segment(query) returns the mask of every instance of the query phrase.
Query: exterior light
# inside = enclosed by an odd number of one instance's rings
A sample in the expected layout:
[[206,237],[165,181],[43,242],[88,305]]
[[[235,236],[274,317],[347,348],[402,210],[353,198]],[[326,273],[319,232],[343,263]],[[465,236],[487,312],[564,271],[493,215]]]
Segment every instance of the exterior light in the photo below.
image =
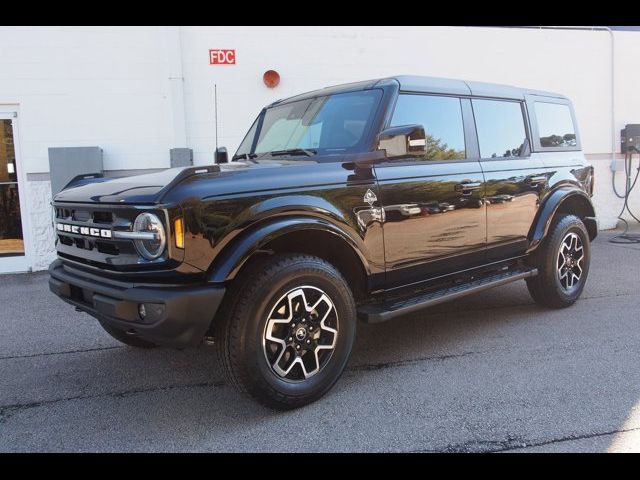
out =
[[[164,251],[166,244],[165,230],[162,223],[158,217],[151,213],[142,213],[135,219],[133,231],[135,235],[134,244],[139,254],[147,260],[153,260],[161,256]],[[143,236],[139,234],[145,234],[150,238],[137,238]]]
[[180,217],[175,220],[174,224],[175,238],[175,243],[177,248],[184,249],[184,227],[183,218]]
[[265,85],[269,88],[275,88],[280,82],[280,76],[278,72],[274,70],[267,70],[263,75],[263,81]]
[[164,304],[150,303],[142,303],[138,305],[138,312],[140,318],[143,323],[152,324],[158,322],[164,318],[166,309]]

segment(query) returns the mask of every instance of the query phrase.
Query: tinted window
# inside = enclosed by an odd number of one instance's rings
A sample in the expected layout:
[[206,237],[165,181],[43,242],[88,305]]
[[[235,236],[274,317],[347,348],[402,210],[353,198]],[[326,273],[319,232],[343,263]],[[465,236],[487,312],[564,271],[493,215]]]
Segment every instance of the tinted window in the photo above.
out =
[[540,102],[535,102],[535,110],[540,138],[540,143],[542,147],[565,147],[569,148],[577,146],[575,130],[570,110],[568,105]]
[[403,94],[399,96],[390,126],[398,126],[414,124],[424,125],[427,142],[427,160],[463,159],[466,155],[465,151],[464,132],[460,99],[452,97],[445,97]]
[[286,103],[266,109],[254,124],[238,149],[237,154],[258,154],[291,149],[308,149],[322,151],[326,153],[336,153],[354,150],[363,142],[365,134],[382,95],[381,90],[372,90],[330,95]]
[[521,104],[517,102],[513,102],[493,100],[481,100],[472,100],[481,158],[495,158],[518,157],[524,152],[524,144],[526,136]]

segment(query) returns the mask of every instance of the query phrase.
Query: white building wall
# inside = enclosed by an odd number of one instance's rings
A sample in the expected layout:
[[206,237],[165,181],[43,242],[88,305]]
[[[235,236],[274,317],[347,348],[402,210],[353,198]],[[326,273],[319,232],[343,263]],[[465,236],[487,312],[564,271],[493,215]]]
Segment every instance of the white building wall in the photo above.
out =
[[[262,106],[277,99],[328,85],[405,73],[479,80],[560,92],[573,100],[582,136],[584,151],[597,169],[595,204],[603,228],[613,228],[622,201],[613,196],[609,167],[611,155],[611,108],[610,37],[608,32],[590,31],[445,27],[0,27],[0,104],[18,104],[20,128],[21,165],[29,180],[20,193],[28,197],[30,228],[34,245],[30,245],[34,268],[44,268],[53,256],[52,234],[49,225],[48,148],[58,146],[100,146],[104,152],[104,167],[108,170],[168,168],[170,147],[192,147],[197,165],[212,162],[215,140],[213,85],[218,84],[218,142],[233,152]],[[636,95],[636,75],[640,70],[640,32],[615,32],[615,111],[616,151],[619,143],[619,130],[627,123],[640,123],[640,95]],[[237,65],[209,65],[209,48],[235,48]],[[273,68],[281,74],[281,84],[273,90],[263,86],[262,73]],[[634,193],[631,207],[640,213],[640,193]]]
[[34,270],[46,268],[54,255],[50,208],[51,194],[48,178],[48,148],[66,146],[99,146],[103,148],[105,168],[111,170],[168,167],[172,136],[166,46],[167,36],[164,27],[0,27],[0,104],[18,105],[21,155],[19,167],[27,173],[27,185],[23,185],[19,194],[27,197],[29,219],[32,241],[27,247]]
[[[585,151],[595,153],[610,152],[610,66],[609,33],[599,31],[562,31],[492,28],[436,27],[256,27],[239,29],[235,27],[183,27],[182,40],[188,139],[197,153],[196,158],[202,164],[210,160],[213,143],[213,84],[217,82],[219,99],[219,136],[232,150],[237,146],[247,127],[265,103],[301,92],[333,84],[401,74],[415,74],[485,81],[560,92],[572,98],[579,118]],[[236,48],[237,65],[208,65],[208,48]],[[281,84],[271,91],[262,85],[262,73],[275,68],[281,75]]]

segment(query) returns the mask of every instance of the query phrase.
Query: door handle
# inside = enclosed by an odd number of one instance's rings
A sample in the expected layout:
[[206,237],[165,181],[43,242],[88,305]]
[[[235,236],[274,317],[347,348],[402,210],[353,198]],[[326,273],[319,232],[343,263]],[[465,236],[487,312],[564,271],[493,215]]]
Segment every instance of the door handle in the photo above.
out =
[[547,183],[548,179],[546,176],[542,175],[543,176],[537,176],[529,177],[528,176],[526,181],[529,185],[533,186],[544,185]]
[[462,182],[457,184],[456,184],[454,188],[456,192],[460,193],[463,195],[471,195],[475,191],[480,189],[482,184],[481,182]]

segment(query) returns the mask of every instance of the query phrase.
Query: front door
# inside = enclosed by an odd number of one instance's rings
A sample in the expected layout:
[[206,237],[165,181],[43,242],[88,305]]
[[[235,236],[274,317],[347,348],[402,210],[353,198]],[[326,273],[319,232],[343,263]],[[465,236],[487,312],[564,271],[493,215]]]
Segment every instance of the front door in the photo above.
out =
[[0,273],[27,271],[29,267],[26,255],[22,217],[25,205],[21,204],[19,181],[20,168],[18,164],[16,134],[16,118],[13,112],[0,112]]
[[384,238],[387,287],[391,288],[432,278],[484,263],[486,244],[486,211],[484,203],[484,178],[471,135],[465,135],[464,123],[472,120],[469,99],[446,96],[412,94],[400,94],[391,121],[391,126],[419,124],[424,126],[427,137],[427,153],[424,158],[390,159],[375,165],[384,213]]

